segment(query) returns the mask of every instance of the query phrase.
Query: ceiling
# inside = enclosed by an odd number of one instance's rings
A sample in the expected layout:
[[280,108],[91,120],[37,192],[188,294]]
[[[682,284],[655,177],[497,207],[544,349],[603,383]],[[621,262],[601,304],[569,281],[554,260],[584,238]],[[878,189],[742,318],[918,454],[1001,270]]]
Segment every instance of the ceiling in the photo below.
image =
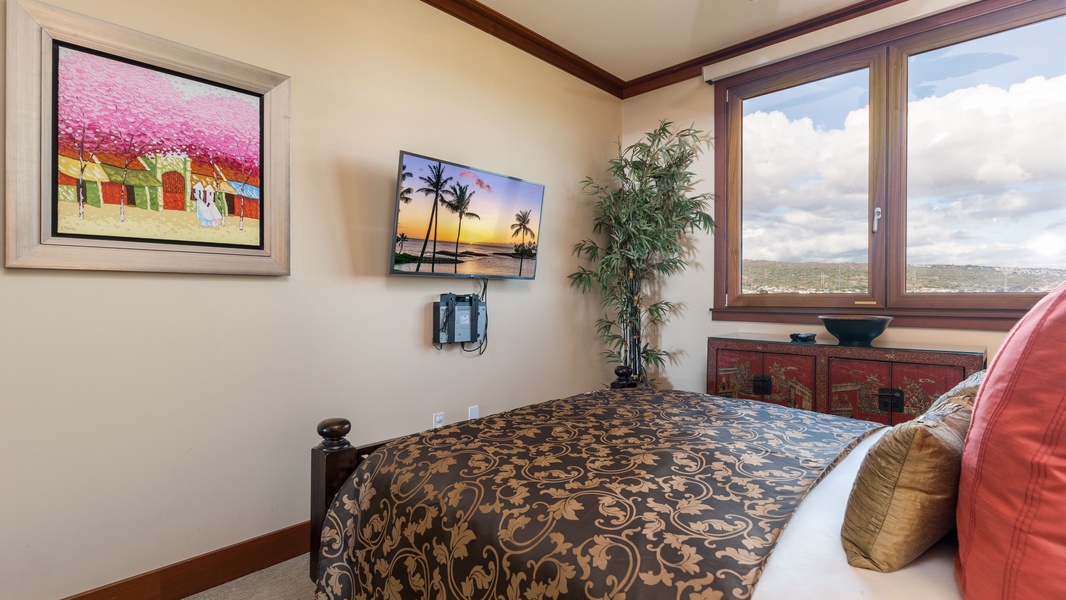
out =
[[618,97],[624,99],[701,75],[701,68],[888,8],[913,2],[916,8],[953,2],[969,2],[973,0],[421,0],[465,22]]
[[534,32],[623,81],[630,81],[816,18],[864,2],[860,0],[477,0],[483,5]]

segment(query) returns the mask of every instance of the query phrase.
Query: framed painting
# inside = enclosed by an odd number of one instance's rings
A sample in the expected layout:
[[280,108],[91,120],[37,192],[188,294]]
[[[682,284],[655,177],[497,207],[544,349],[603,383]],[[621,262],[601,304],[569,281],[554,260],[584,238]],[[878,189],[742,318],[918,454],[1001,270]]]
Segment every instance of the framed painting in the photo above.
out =
[[289,275],[289,77],[30,0],[8,1],[6,252],[7,267],[271,275]]

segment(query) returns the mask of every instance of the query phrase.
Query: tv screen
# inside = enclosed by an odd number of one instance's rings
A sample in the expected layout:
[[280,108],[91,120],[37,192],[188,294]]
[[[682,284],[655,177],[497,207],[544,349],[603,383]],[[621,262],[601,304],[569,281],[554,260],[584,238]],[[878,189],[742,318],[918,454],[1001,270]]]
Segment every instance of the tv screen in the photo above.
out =
[[543,185],[408,152],[401,151],[397,177],[395,236],[391,274],[481,278],[534,279],[536,270],[539,231],[544,191]]

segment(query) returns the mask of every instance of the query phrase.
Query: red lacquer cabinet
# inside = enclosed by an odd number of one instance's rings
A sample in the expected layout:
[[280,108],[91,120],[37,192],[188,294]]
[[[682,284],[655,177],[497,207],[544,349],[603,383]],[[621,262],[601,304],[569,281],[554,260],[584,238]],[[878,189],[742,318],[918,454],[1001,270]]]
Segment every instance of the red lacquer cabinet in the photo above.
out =
[[985,367],[984,349],[912,346],[902,347],[876,346],[863,348],[839,346],[834,343],[798,343],[787,338],[763,334],[731,334],[708,338],[707,392],[724,396],[754,399],[789,406],[889,424],[897,423],[917,417],[940,395],[971,374]]

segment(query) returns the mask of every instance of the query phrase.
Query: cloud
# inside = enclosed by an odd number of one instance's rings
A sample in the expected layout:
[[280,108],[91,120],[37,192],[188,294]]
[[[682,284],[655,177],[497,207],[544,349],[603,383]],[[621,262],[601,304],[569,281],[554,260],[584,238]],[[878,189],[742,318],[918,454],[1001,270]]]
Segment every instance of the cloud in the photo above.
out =
[[[1036,77],[1005,87],[979,85],[913,101],[908,105],[907,236],[909,262],[917,264],[968,264],[1066,268],[1066,252],[1035,233],[1066,235],[1066,120],[1063,116],[1066,93],[1066,75],[1050,78]],[[755,112],[744,117],[743,207],[744,259],[811,261],[866,260],[868,197],[868,109],[850,111],[840,129],[817,128],[809,118],[790,119],[781,112]]]
[[1062,181],[1066,175],[1066,119],[1062,118],[1063,100],[1066,96],[1066,76],[1051,78],[1035,77],[1007,88],[984,85],[960,89],[945,95],[926,98],[908,104],[908,175],[910,188],[919,193],[937,194],[942,189],[961,190],[965,189],[982,190],[1031,181]]
[[459,177],[474,180],[474,184],[479,189],[487,193],[491,193],[492,189],[490,185],[479,177],[474,171],[465,170],[459,174]]

